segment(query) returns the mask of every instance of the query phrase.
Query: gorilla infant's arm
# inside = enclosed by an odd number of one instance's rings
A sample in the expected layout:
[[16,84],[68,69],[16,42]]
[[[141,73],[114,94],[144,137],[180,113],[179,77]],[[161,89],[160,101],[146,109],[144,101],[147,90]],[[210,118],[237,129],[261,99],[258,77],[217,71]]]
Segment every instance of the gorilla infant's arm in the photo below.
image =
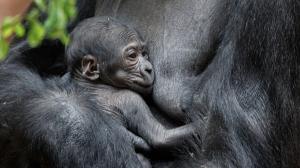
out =
[[196,125],[193,123],[171,129],[165,128],[152,114],[148,106],[142,98],[141,96],[131,91],[122,90],[115,94],[115,99],[118,103],[118,108],[121,110],[122,114],[125,118],[126,126],[133,132],[139,135],[147,141],[152,147],[157,148],[166,148],[175,146],[179,144],[183,141],[190,137],[195,133]]
[[82,86],[89,89],[96,97],[97,101],[106,106],[108,112],[122,118],[128,129],[144,138],[149,144],[156,148],[169,147],[174,146],[193,134],[195,130],[194,124],[190,124],[172,129],[167,129],[155,119],[146,103],[136,92],[143,94],[150,94],[154,80],[154,75],[152,65],[148,59],[148,52],[146,44],[135,30],[128,27],[117,22],[113,19],[105,17],[96,18],[88,19],[84,21],[76,27],[71,36],[72,40],[67,49],[67,61],[73,78]]

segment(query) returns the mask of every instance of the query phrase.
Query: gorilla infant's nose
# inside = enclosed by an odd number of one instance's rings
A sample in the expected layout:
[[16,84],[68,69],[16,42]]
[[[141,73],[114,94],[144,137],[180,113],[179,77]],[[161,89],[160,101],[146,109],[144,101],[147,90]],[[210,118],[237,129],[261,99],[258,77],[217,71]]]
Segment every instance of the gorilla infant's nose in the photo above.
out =
[[144,61],[143,63],[142,70],[144,74],[145,72],[145,75],[152,75],[152,69],[153,71],[152,64],[150,62],[146,61]]
[[152,68],[151,67],[147,67],[146,69],[145,67],[145,71],[150,74],[152,73]]
[[149,84],[152,84],[154,80],[154,74],[152,65],[148,60],[144,60],[143,62],[142,60],[141,75],[142,75],[144,79],[143,78],[144,82],[145,82]]

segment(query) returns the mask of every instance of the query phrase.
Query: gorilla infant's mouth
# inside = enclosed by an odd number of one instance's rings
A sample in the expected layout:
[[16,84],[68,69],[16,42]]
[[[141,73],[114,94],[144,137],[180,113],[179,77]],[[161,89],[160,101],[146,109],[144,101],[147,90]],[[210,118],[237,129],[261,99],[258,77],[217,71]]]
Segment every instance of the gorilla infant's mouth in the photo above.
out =
[[141,81],[135,80],[137,81],[133,81],[133,83],[141,87],[146,88],[152,87],[153,83],[154,82],[147,82]]

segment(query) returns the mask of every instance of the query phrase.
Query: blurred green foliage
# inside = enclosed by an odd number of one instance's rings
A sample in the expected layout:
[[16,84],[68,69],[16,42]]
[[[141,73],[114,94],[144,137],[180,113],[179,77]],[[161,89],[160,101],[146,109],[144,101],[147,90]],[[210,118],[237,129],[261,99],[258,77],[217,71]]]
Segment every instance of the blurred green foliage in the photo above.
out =
[[[67,25],[71,20],[75,18],[76,14],[76,0],[34,0],[35,7],[30,10],[24,18],[19,17],[21,16],[10,17],[6,17],[1,25],[0,38],[0,60],[3,60],[6,56],[8,52],[9,48],[8,38],[14,36],[19,38],[26,37],[31,47],[35,47],[39,45],[44,38],[51,39],[59,39],[62,43],[67,44],[69,40],[69,37],[66,29]],[[45,13],[47,17],[41,23],[40,16]],[[22,22],[24,20],[28,24],[28,28],[26,30]]]

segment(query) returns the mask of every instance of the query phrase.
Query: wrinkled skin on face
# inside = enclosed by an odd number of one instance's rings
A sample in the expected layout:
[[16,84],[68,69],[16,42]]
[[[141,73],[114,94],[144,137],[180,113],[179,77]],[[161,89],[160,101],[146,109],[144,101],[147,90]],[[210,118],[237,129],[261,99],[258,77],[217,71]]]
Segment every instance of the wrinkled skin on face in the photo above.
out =
[[110,86],[132,90],[144,94],[151,93],[154,80],[153,66],[149,61],[149,52],[146,43],[136,31],[108,17],[99,18],[89,19],[81,24],[73,31],[71,43],[67,49],[68,55],[68,64],[71,65],[72,72],[77,73],[78,78],[83,77],[97,83],[110,85]]
[[109,76],[112,85],[116,87],[127,88],[136,91],[140,93],[149,93],[152,89],[154,78],[154,74],[152,70],[152,65],[149,61],[148,52],[146,45],[143,41],[134,41],[119,49],[119,56],[114,60],[112,64],[108,66],[107,72],[111,72]]

